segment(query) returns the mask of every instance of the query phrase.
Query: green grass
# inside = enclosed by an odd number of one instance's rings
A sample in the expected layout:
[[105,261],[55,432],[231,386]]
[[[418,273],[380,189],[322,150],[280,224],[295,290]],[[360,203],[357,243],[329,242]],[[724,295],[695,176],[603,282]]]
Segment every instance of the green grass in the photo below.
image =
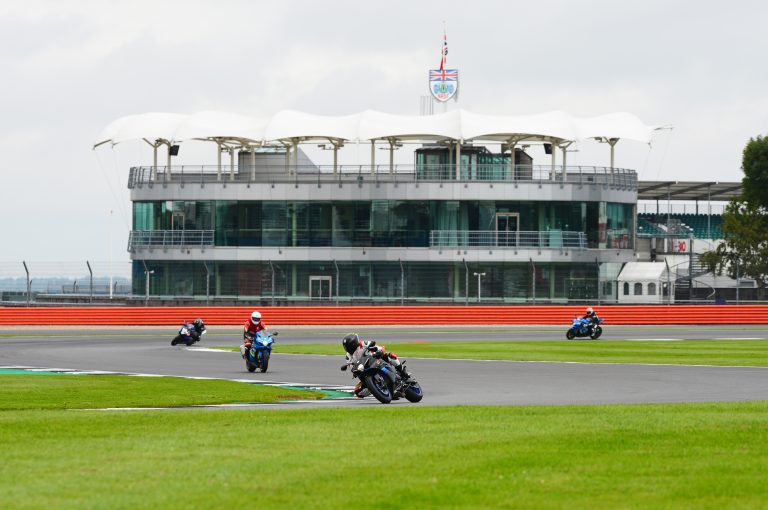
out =
[[[556,341],[552,342],[530,341],[485,341],[469,342],[387,343],[386,348],[402,357],[473,359],[527,361],[563,361],[597,363],[631,363],[678,364],[732,366],[768,366],[768,341],[760,340],[692,340],[668,342],[650,341]],[[281,344],[276,353],[344,355],[339,344]],[[230,351],[238,348],[225,348]]]
[[765,508],[768,501],[768,402],[562,407],[468,407],[434,408],[412,405],[337,409],[241,411],[141,411],[133,412],[57,411],[0,411],[0,490],[3,508],[288,508],[292,509],[379,508],[522,508],[539,509],[572,508],[681,508],[700,509]]
[[315,399],[324,396],[317,392],[248,384],[222,380],[200,380],[166,377],[144,377],[109,375],[0,375],[0,411],[42,409],[87,409],[115,407],[157,407],[250,402],[270,402],[301,399]]

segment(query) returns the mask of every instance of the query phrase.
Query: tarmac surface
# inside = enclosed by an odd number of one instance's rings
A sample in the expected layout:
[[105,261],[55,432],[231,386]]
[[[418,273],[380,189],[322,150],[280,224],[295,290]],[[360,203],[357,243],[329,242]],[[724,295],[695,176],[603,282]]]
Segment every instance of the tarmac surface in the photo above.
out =
[[[346,332],[353,331],[384,344],[403,341],[456,342],[489,341],[543,341],[564,340],[565,327],[544,326],[366,327],[339,326],[274,328],[278,333],[268,373],[248,373],[238,353],[206,350],[206,347],[240,345],[242,328],[212,326],[196,347],[170,346],[178,327],[152,327],[0,328],[0,367],[16,366],[242,380],[257,383],[280,383],[312,387],[349,388],[356,382],[349,373],[339,371],[344,355],[339,341]],[[566,405],[628,403],[654,403],[761,400],[768,398],[768,368],[625,364],[609,364],[426,359],[408,358],[407,366],[423,387],[425,396],[420,405]],[[668,341],[698,339],[768,339],[768,326],[607,326],[603,340],[647,340]],[[280,354],[280,343],[339,343],[339,356],[326,356]],[[375,400],[351,398],[270,406],[275,407],[317,406],[364,406],[378,404]],[[401,399],[391,405],[415,405]]]

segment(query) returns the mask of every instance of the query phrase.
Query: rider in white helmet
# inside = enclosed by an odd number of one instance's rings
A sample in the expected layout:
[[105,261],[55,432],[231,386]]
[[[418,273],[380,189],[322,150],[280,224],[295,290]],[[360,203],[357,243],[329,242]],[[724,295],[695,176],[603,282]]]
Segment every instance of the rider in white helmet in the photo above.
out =
[[261,313],[258,311],[253,311],[249,320],[244,325],[244,343],[240,347],[241,356],[245,358],[246,354],[251,347],[251,339],[255,337],[258,332],[268,329],[266,325],[261,319]]

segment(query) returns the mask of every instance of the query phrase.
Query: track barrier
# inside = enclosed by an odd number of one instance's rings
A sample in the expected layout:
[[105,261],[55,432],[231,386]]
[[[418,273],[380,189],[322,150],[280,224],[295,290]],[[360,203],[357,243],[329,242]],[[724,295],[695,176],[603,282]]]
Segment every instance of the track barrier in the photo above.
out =
[[[281,307],[258,307],[268,325],[442,325],[528,324],[569,325],[575,316],[583,316],[585,306],[359,306]],[[208,325],[243,325],[254,308],[250,307],[200,307],[64,307],[0,308],[0,325],[176,325],[202,317]],[[608,324],[648,325],[681,324],[768,324],[768,305],[608,305],[594,307],[599,316]]]

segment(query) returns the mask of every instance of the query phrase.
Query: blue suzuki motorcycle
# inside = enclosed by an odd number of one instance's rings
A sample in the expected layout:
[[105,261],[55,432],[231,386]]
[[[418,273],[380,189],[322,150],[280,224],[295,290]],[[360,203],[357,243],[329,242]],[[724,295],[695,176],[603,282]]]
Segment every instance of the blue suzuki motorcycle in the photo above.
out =
[[596,339],[600,337],[602,333],[602,329],[601,324],[603,323],[603,319],[598,318],[598,322],[595,324],[591,324],[590,320],[582,318],[574,318],[572,325],[566,332],[566,338],[570,340],[579,337],[588,337],[592,339]]
[[267,371],[274,339],[278,334],[277,332],[271,333],[264,331],[259,331],[254,338],[250,335],[245,337],[252,343],[251,348],[246,351],[245,359],[246,367],[249,372],[253,372],[258,368],[262,373]]

